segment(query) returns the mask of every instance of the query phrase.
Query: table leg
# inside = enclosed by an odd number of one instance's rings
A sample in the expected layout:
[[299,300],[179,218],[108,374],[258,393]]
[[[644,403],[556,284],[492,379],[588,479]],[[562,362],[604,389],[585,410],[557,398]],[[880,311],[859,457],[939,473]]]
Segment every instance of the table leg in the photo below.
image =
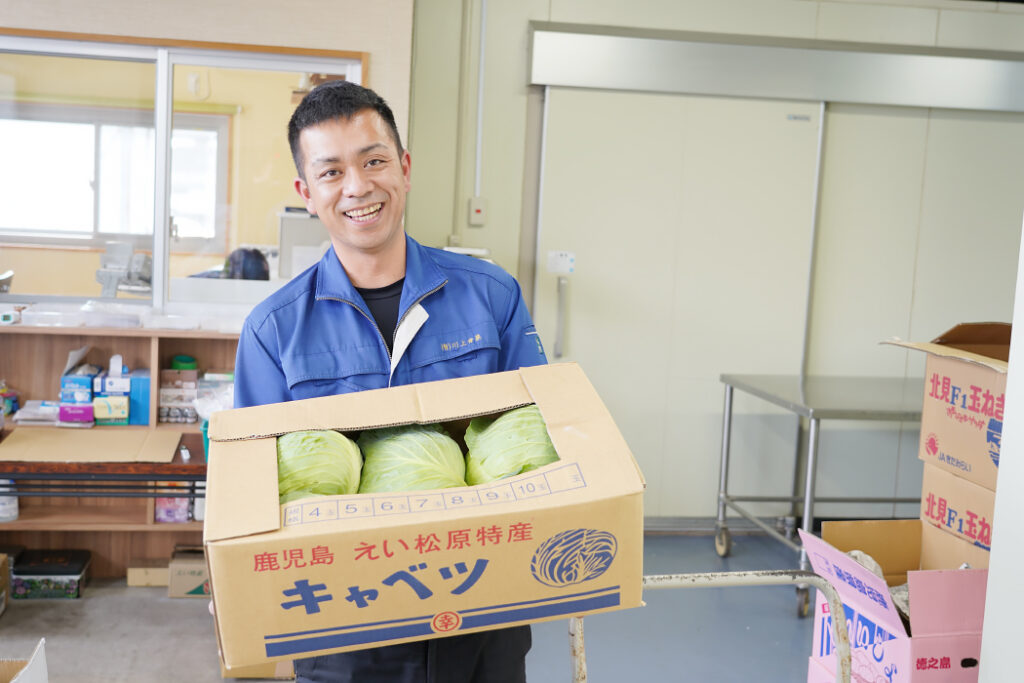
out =
[[733,386],[726,384],[725,389],[722,435],[722,447],[720,467],[720,480],[717,513],[717,525],[722,526],[726,520],[726,506],[724,499],[727,494],[727,485],[730,449],[732,410]]
[[[819,420],[815,418],[809,418],[808,447],[808,457],[806,466],[803,517],[802,529],[807,533],[813,533],[813,525],[814,521],[813,510],[816,475],[818,443],[819,439]],[[806,571],[809,567],[806,551],[801,546],[800,555],[800,569]]]
[[727,486],[730,446],[732,410],[733,386],[726,384],[723,413],[722,450],[720,468],[720,483],[719,487],[715,541],[716,551],[720,557],[727,557],[731,550],[731,536],[726,523],[726,512]]

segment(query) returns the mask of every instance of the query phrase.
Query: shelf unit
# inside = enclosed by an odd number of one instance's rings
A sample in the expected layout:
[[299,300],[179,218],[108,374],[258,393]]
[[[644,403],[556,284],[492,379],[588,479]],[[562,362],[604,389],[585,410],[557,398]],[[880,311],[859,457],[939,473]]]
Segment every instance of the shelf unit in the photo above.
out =
[[[20,480],[40,484],[86,482],[90,484],[124,483],[126,477],[152,477],[151,482],[205,478],[205,464],[199,425],[157,423],[159,369],[169,367],[172,356],[186,354],[196,358],[201,369],[233,368],[238,335],[197,330],[173,330],[137,328],[54,327],[13,325],[0,327],[0,375],[10,387],[19,391],[21,400],[54,399],[59,392],[59,378],[70,351],[89,345],[86,361],[106,368],[112,355],[120,354],[128,368],[149,368],[151,372],[149,426],[117,426],[93,427],[97,430],[151,429],[179,431],[193,458],[185,464],[178,453],[172,463],[31,463],[4,461],[0,442],[0,478],[22,476]],[[116,493],[76,497],[73,490],[64,495],[20,496],[18,520],[0,524],[0,545],[20,545],[31,548],[85,548],[92,552],[92,574],[98,577],[122,577],[133,560],[168,559],[176,544],[200,545],[202,538],[202,522],[156,523],[154,497],[123,497]],[[0,438],[12,431],[10,423]]]

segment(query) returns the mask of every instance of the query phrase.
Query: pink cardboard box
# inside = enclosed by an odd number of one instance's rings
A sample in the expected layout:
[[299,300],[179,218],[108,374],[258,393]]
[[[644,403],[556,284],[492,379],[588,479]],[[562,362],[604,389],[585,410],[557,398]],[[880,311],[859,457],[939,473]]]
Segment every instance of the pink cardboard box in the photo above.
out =
[[[912,607],[909,632],[905,627],[891,599],[887,582],[861,566],[844,552],[856,547],[873,556],[882,566],[891,583],[903,583],[889,565],[896,555],[904,555],[897,561],[905,561],[907,547],[916,544],[920,556],[921,526],[919,520],[896,520],[886,529],[891,532],[888,538],[878,538],[877,530],[887,527],[874,524],[863,528],[875,532],[872,537],[840,550],[821,539],[801,531],[800,535],[814,571],[833,585],[843,601],[851,643],[851,680],[880,681],[887,683],[965,683],[978,681],[987,569],[914,570],[906,572]],[[835,664],[834,641],[828,604],[819,593],[814,608],[814,637],[808,675],[809,683],[834,679]],[[849,543],[851,536],[848,528],[843,541]],[[832,678],[824,679],[824,672],[829,672]]]

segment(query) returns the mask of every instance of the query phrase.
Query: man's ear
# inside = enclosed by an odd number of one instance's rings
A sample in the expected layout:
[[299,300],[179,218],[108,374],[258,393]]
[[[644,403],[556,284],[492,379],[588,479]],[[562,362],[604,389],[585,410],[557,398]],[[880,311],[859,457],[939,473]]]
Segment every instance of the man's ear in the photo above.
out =
[[411,156],[408,150],[404,150],[401,158],[401,162],[405,184],[405,191],[408,192],[411,187]]
[[296,177],[294,181],[294,187],[296,191],[303,200],[310,215],[316,215],[316,211],[306,182],[300,177]]

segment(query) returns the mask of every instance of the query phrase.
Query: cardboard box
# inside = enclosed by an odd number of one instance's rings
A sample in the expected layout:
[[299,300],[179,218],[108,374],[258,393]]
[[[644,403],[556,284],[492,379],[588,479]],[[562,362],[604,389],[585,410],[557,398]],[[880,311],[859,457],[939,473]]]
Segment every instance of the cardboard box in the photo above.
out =
[[228,670],[221,662],[220,667],[222,678],[257,679],[268,679],[287,680],[295,677],[292,661],[280,661],[250,666],[236,667]]
[[808,683],[834,683],[837,681],[834,669],[830,669],[821,661],[813,657],[808,657],[808,675],[807,679]]
[[79,387],[77,388],[62,389],[60,392],[60,403],[71,405],[78,404],[82,405],[91,403],[93,396],[93,392],[89,389]]
[[[842,599],[851,642],[851,666],[855,680],[895,682],[965,682],[978,680],[987,573],[986,569],[947,569],[960,561],[955,555],[944,556],[929,546],[935,539],[918,520],[888,520],[864,522],[828,522],[821,527],[824,540],[799,531],[814,571],[831,582]],[[808,682],[824,681],[823,672],[835,671],[834,635],[827,601],[819,593],[815,603],[812,654],[808,672]],[[889,586],[905,582],[909,583],[911,611],[909,632],[890,598]],[[886,578],[879,578],[845,554],[857,548],[876,558]],[[922,566],[924,555],[937,559],[942,567]]]
[[40,639],[29,660],[0,659],[0,683],[47,683],[49,679],[45,654],[45,639]]
[[920,514],[921,520],[957,537],[986,551],[990,551],[994,516],[995,492],[941,469],[926,464],[924,468]]
[[99,372],[99,367],[87,364],[81,364],[69,370],[65,370],[61,377],[60,389],[62,392],[66,390],[82,390],[91,392],[94,378]]
[[130,380],[129,405],[129,425],[149,425],[150,391],[151,380],[149,369],[138,369],[131,372]]
[[58,414],[60,422],[76,422],[89,423],[94,421],[93,404],[90,402],[85,404],[69,404],[61,403],[59,406],[59,412]]
[[182,370],[162,369],[160,372],[160,388],[174,388],[197,389],[199,376],[198,371],[194,369],[188,370]]
[[168,597],[175,598],[209,598],[210,592],[208,573],[203,548],[199,547],[177,547],[174,552],[168,567]]
[[121,425],[125,425],[129,423],[129,400],[128,396],[97,396],[92,400],[93,414],[96,424]]
[[[204,532],[220,649],[226,666],[234,667],[491,629],[639,606],[642,592],[643,478],[611,416],[577,365],[564,364],[214,413],[209,430],[211,439]],[[387,425],[443,423],[456,437],[468,417],[494,414],[536,403],[561,460],[525,474],[475,487],[403,493],[321,497],[278,505],[276,435],[303,429],[335,429],[348,433]]]
[[116,375],[109,374],[109,371],[103,371],[96,378],[99,385],[98,390],[96,387],[97,382],[94,382],[94,393],[100,393],[108,395],[117,395],[126,396],[130,393],[131,381],[131,373],[124,373]]
[[156,587],[169,585],[169,561],[165,559],[148,558],[130,560],[126,574],[126,582],[129,587]]
[[979,485],[994,491],[998,473],[1011,326],[1004,323],[966,323],[955,327],[929,343],[917,343],[891,339],[888,343],[927,352],[919,458],[928,464],[944,469]]

